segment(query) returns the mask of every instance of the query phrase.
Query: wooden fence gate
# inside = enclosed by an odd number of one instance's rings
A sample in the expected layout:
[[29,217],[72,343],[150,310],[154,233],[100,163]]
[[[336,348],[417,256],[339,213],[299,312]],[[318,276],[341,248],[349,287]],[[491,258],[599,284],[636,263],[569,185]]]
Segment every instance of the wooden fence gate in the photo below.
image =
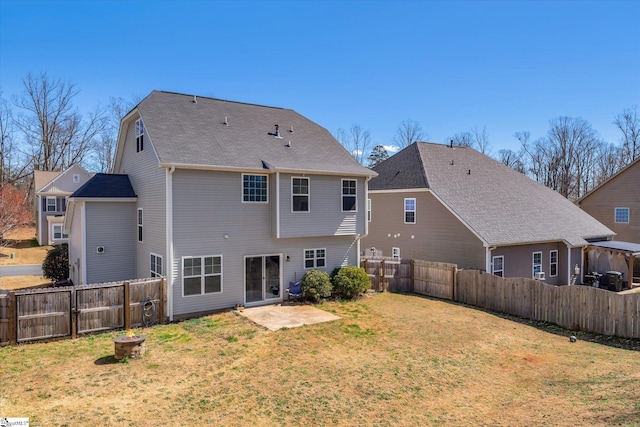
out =
[[72,334],[71,323],[73,290],[69,288],[62,288],[58,289],[48,289],[40,291],[29,291],[29,293],[16,293],[16,315],[17,335],[16,339],[18,343],[23,342],[69,336]]

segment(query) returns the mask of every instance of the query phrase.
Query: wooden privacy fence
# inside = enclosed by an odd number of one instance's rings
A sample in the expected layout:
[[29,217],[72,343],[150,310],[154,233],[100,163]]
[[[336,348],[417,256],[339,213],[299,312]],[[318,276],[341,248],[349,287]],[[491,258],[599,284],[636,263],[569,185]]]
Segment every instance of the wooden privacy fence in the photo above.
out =
[[107,330],[145,326],[157,323],[163,323],[166,319],[165,311],[166,287],[165,279],[154,278],[121,282],[53,288],[47,288],[13,291],[0,296],[0,346],[24,342],[69,337],[74,338],[78,335]]
[[640,293],[620,294],[593,287],[580,285],[566,286],[549,285],[541,281],[524,278],[502,278],[495,275],[473,270],[460,270],[457,274],[457,281],[455,301],[484,308],[492,311],[509,314],[528,319],[553,323],[568,329],[586,331],[606,335],[613,335],[625,338],[640,338]]
[[381,291],[413,292],[423,295],[456,301],[500,313],[514,315],[522,318],[553,323],[568,329],[586,331],[606,335],[613,335],[625,338],[640,338],[640,293],[621,294],[588,286],[562,286],[550,285],[542,281],[525,278],[502,278],[479,270],[457,270],[454,264],[431,262],[417,260],[374,257],[361,258],[361,265],[366,271],[370,278],[372,288]]
[[370,278],[372,288],[381,291],[413,292],[445,299],[453,300],[455,292],[456,280],[456,264],[406,259],[375,257],[368,257],[361,260],[361,267],[365,269]]

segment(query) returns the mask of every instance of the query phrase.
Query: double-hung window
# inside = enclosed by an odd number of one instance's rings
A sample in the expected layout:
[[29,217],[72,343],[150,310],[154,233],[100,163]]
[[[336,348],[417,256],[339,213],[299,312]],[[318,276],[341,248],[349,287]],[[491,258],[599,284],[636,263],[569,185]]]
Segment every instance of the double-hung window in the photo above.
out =
[[541,273],[542,271],[542,252],[533,252],[532,257],[532,277],[534,277],[535,278],[537,273]]
[[372,218],[372,201],[373,200],[369,199],[367,201],[367,221],[370,222],[371,222]]
[[342,211],[345,212],[353,211],[357,211],[357,196],[356,198],[357,181],[350,179],[342,179]]
[[138,207],[137,212],[137,238],[138,242],[143,242],[143,209]]
[[242,174],[243,188],[243,202],[268,202],[268,186],[267,175],[260,175]]
[[553,277],[553,276],[557,276],[558,272],[558,251],[556,250],[552,250],[550,251],[549,270],[549,275]]
[[409,224],[416,224],[416,198],[404,198],[404,223]]
[[304,249],[304,261],[305,269],[321,268],[326,266],[326,249]]
[[217,293],[222,293],[222,255],[217,256],[187,257],[182,258],[183,286],[183,296]]
[[56,212],[57,210],[57,198],[55,197],[51,197],[47,196],[46,199],[46,212]]
[[309,178],[299,177],[292,177],[292,212],[309,212],[309,187],[310,182]]
[[142,119],[138,119],[135,123],[135,128],[136,148],[136,152],[140,152],[143,151],[144,147],[144,125]]
[[492,259],[492,273],[497,276],[502,277],[504,277],[504,256],[493,256]]
[[163,260],[161,256],[151,253],[150,256],[150,272],[151,276],[149,277],[161,277],[163,273]]
[[625,208],[621,207],[619,208],[615,208],[615,223],[629,223],[629,221],[630,213],[629,208]]
[[63,232],[63,225],[61,224],[54,224],[52,228],[53,228],[53,238],[54,240],[63,239],[67,239],[68,235],[64,233]]

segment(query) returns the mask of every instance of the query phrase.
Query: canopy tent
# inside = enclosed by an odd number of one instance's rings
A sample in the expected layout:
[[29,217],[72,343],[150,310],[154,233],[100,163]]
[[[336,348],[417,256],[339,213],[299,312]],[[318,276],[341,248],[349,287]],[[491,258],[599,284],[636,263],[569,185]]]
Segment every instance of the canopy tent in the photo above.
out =
[[588,272],[596,272],[600,274],[605,274],[609,271],[618,271],[623,273],[623,281],[628,283],[628,288],[632,287],[634,272],[634,264],[636,259],[640,260],[640,244],[631,242],[613,241],[600,241],[596,242],[590,242],[586,249],[587,265]]

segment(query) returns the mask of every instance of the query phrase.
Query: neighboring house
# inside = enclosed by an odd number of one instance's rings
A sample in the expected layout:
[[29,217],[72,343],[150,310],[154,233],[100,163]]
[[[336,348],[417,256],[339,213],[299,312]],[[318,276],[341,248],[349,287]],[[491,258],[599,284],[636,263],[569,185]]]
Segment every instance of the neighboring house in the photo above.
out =
[[67,236],[63,231],[63,223],[67,202],[66,198],[87,182],[91,175],[80,166],[76,164],[61,172],[43,171],[34,171],[35,214],[36,218],[36,232],[37,240],[40,245],[53,245],[67,242]]
[[[168,285],[167,305],[170,319],[239,305],[249,306],[283,301],[289,282],[300,280],[306,271],[318,269],[330,272],[337,266],[359,264],[360,238],[367,233],[366,206],[368,181],[376,173],[359,165],[328,131],[292,110],[174,93],[154,91],[122,119],[113,171],[118,177],[97,175],[71,197],[72,204],[65,228],[71,230],[70,259],[74,284],[160,275],[166,277]],[[127,190],[106,194],[91,181],[100,180],[109,188]]]
[[635,243],[640,243],[640,157],[616,174],[592,190],[576,202],[578,206],[616,233],[616,240]]
[[503,277],[544,277],[548,284],[571,284],[576,265],[583,271],[583,250],[589,241],[611,239],[614,233],[559,194],[504,165],[470,148],[419,142],[411,145],[372,169],[380,175],[369,182],[370,214],[369,234],[362,243],[366,253],[390,256],[456,263],[459,268],[481,269]]

